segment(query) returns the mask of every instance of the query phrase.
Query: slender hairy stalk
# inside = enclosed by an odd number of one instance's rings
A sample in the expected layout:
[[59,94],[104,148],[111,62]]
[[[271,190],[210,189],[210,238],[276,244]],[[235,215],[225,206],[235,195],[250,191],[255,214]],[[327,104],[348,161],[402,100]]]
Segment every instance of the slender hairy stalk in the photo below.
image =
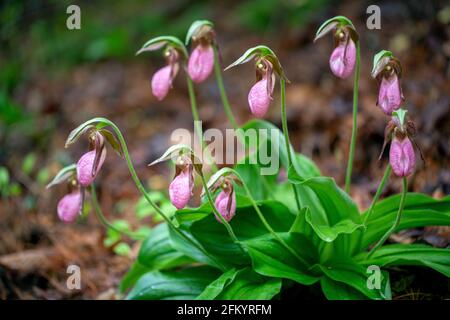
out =
[[214,53],[214,66],[215,74],[217,85],[219,89],[223,106],[229,121],[234,129],[236,131],[239,127],[232,112],[223,83],[222,72],[220,64],[218,50],[217,45],[213,45]]
[[358,102],[359,86],[360,64],[360,44],[357,40],[356,47],[356,66],[354,78],[353,99],[353,119],[351,139],[347,167],[345,182],[345,190],[348,194],[350,192],[350,188],[352,173],[354,156],[356,143],[357,131],[357,122]]
[[145,237],[137,233],[128,231],[126,230],[122,230],[118,228],[108,221],[106,217],[104,215],[98,202],[96,191],[94,184],[92,184],[90,188],[90,192],[91,196],[92,204],[97,217],[104,226],[122,234],[123,234],[133,239],[140,240],[144,240]]
[[239,247],[245,254],[246,252],[242,246],[241,243],[236,236],[231,226],[225,219],[218,211],[215,205],[203,174],[200,174],[201,179],[203,187],[209,203],[211,205],[214,215],[220,220],[227,230],[229,234],[232,239]]
[[[192,113],[194,121],[194,128],[195,130],[201,145],[202,152],[203,154],[206,146],[203,137],[202,127],[201,126],[199,114],[197,107],[197,103],[194,88],[193,83],[189,76],[189,75],[186,74],[187,83]],[[212,156],[208,153],[210,152],[206,152],[205,154],[209,161],[213,170],[216,171],[218,170],[217,167],[212,159]]]
[[93,120],[97,120],[109,125],[113,129],[117,136],[123,152],[125,159],[133,181],[138,189],[144,197],[149,204],[153,207],[155,211],[163,217],[163,218],[174,231],[184,239],[189,242],[223,269],[223,265],[219,262],[212,256],[203,248],[196,243],[186,235],[178,228],[174,224],[154,202],[150,197],[141,182],[133,166],[125,140],[120,130],[114,123],[109,120],[105,118],[97,118]]
[[[285,91],[285,81],[281,76],[280,78],[280,82],[281,102],[281,109],[282,127],[285,140],[287,156],[288,158],[288,166],[287,171],[293,164],[291,152],[291,147],[290,145],[288,129],[286,112]],[[295,195],[296,204],[299,211],[301,210],[301,208],[298,191],[294,184],[291,184]]]
[[373,211],[375,205],[379,198],[390,175],[392,168],[390,164],[387,164],[384,174],[381,180],[371,205],[364,219],[363,223],[367,228],[367,222],[369,218]]
[[403,177],[403,188],[401,197],[399,207],[395,221],[391,228],[387,231],[384,235],[371,250],[367,255],[367,259],[369,259],[372,254],[381,246],[384,244],[384,243],[388,238],[395,230],[398,226],[400,222],[401,217],[405,202],[407,193],[408,186],[407,179],[406,177]]
[[306,266],[310,265],[300,256],[296,253],[296,251],[287,244],[273,229],[265,218],[252,195],[245,182],[239,174],[238,172],[233,169],[229,169],[240,181],[248,197],[252,203],[253,208],[254,208],[258,215],[258,216],[265,227],[280,244],[282,245],[302,263]]

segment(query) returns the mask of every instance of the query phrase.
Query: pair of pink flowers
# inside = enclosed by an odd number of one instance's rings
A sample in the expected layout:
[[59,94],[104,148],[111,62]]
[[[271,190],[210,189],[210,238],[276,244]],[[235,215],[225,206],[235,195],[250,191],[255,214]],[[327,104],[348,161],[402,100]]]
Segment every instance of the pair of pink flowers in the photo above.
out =
[[[190,78],[196,83],[200,83],[206,80],[212,72],[214,65],[214,50],[211,43],[199,43],[192,52],[189,58],[187,70]],[[153,76],[151,81],[152,93],[159,100],[163,100],[167,95],[172,86],[173,81],[179,70],[179,54],[176,49],[168,48],[165,54],[167,59],[167,65],[156,72]]]
[[98,132],[96,131],[91,134],[91,147],[93,150],[89,151],[82,156],[77,163],[76,168],[76,179],[72,180],[72,184],[76,187],[74,191],[64,196],[59,202],[57,208],[58,217],[64,222],[71,223],[75,221],[82,211],[84,196],[84,188],[89,187],[95,179],[106,158],[106,149],[104,145],[104,137]]
[[[177,161],[175,178],[174,178],[169,187],[169,195],[171,203],[178,209],[184,209],[193,195],[194,181],[192,160],[185,156],[180,156]],[[218,195],[215,201],[215,206],[217,210],[228,223],[234,216],[236,209],[236,200],[232,184],[227,180],[221,184],[222,191]],[[220,221],[216,216],[216,220]]]

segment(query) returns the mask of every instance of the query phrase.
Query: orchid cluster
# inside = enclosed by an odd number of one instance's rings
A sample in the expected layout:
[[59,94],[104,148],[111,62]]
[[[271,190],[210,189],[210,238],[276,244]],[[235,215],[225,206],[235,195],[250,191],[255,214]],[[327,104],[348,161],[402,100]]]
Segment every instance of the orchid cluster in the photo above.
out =
[[[360,54],[359,34],[350,20],[340,15],[328,20],[318,29],[315,40],[329,33],[333,34],[334,46],[328,65],[337,78],[346,79],[354,74],[353,123],[344,192],[331,177],[323,177],[313,161],[295,151],[290,142],[286,114],[285,87],[288,80],[277,56],[268,46],[260,45],[251,48],[224,70],[252,61],[256,71],[256,81],[247,93],[250,112],[257,118],[264,118],[274,97],[275,82],[279,80],[282,138],[263,142],[280,146],[279,158],[286,171],[287,181],[280,182],[281,172],[267,178],[256,173],[263,165],[246,163],[219,169],[211,164],[210,173],[188,145],[173,145],[149,166],[173,159],[175,175],[168,188],[168,196],[176,211],[174,216],[168,216],[152,199],[137,175],[120,129],[107,118],[94,118],[82,124],[70,133],[65,146],[71,145],[83,134],[88,134],[89,150],[76,163],[61,170],[49,186],[67,181],[70,192],[58,204],[58,216],[65,222],[74,222],[82,210],[85,190],[90,191],[94,208],[101,222],[110,227],[96,199],[94,182],[106,158],[106,142],[125,159],[134,183],[150,206],[164,219],[143,243],[137,260],[120,287],[124,292],[133,287],[128,294],[129,299],[154,299],[170,297],[208,299],[271,299],[282,290],[286,280],[308,286],[319,282],[326,297],[330,299],[349,298],[389,299],[391,295],[387,271],[383,271],[382,283],[377,290],[369,290],[364,277],[366,266],[375,264],[384,267],[403,264],[428,265],[449,277],[450,270],[438,264],[427,264],[428,260],[447,253],[434,248],[417,248],[412,245],[382,245],[392,233],[410,226],[421,226],[425,223],[449,224],[448,212],[440,212],[437,199],[407,194],[407,178],[415,169],[414,139],[415,125],[406,116],[406,110],[400,108],[404,100],[400,84],[401,64],[388,50],[375,55],[372,76],[380,82],[377,104],[390,119],[386,127],[384,148],[390,140],[389,163],[369,209],[362,214],[350,196],[350,186],[357,131]],[[150,39],[137,53],[162,49],[167,64],[153,75],[151,82],[152,93],[160,101],[167,96],[180,69],[185,70],[193,119],[199,120],[194,85],[203,83],[214,71],[225,112],[231,125],[238,128],[225,92],[214,25],[205,19],[194,22],[188,30],[185,44],[175,37],[163,36]],[[395,196],[378,201],[391,172],[404,180],[400,203]],[[202,183],[201,204],[198,208],[189,207],[197,180]],[[428,204],[434,205],[436,218],[425,222],[417,211]],[[241,127],[280,130],[267,121],[256,119]],[[196,286],[178,285],[185,277]],[[420,250],[421,255],[410,254],[409,248]],[[192,50],[190,55],[185,45],[191,44]],[[199,135],[203,150],[205,146],[201,133]],[[241,287],[249,288],[243,297]],[[403,213],[406,223],[399,224]],[[198,134],[202,127],[195,127]],[[389,228],[389,220],[395,221]]]

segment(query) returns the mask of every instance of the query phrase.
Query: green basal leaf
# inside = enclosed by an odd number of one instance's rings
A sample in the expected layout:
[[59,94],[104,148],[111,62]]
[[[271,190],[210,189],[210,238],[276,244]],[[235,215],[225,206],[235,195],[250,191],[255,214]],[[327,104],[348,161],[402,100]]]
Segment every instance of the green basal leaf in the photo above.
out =
[[280,292],[282,283],[281,279],[264,277],[256,273],[249,267],[238,271],[231,283],[225,287],[223,291],[215,298],[218,300],[267,300],[271,299]]
[[185,57],[186,58],[188,57],[188,53],[186,48],[182,42],[177,38],[173,36],[160,36],[151,39],[144,44],[141,49],[136,52],[136,56],[137,55],[143,52],[150,51],[154,51],[164,48],[162,47],[170,46],[176,49],[182,53]]
[[231,269],[224,273],[217,279],[208,285],[205,289],[196,299],[199,300],[212,300],[216,298],[224,289],[229,283],[233,281],[239,271],[234,268]]
[[141,276],[152,270],[147,267],[142,265],[137,261],[135,261],[126,274],[125,274],[120,283],[119,289],[120,293],[124,293],[125,292],[133,286],[138,280]]
[[192,37],[195,37],[195,34],[201,32],[201,29],[206,27],[209,28],[213,28],[213,26],[214,26],[212,22],[208,20],[198,20],[193,22],[188,30],[185,41],[185,44],[188,45],[191,40]]
[[197,244],[198,247],[194,246],[191,242],[187,241],[184,237],[181,236],[171,228],[169,228],[169,234],[172,247],[176,250],[182,253],[193,260],[197,262],[203,263],[207,265],[215,267],[220,269],[222,267],[220,263],[216,260],[208,256],[202,251],[198,248],[203,246],[193,237],[189,230],[190,223],[180,223],[178,229],[181,232],[192,241]]
[[325,35],[327,34],[336,27],[339,26],[344,26],[348,25],[355,29],[355,28],[352,22],[347,18],[343,16],[336,16],[325,21],[318,29],[315,37],[314,42],[321,38]]
[[[210,253],[221,260],[227,266],[241,266],[250,263],[250,257],[242,252],[237,244],[233,242],[223,225],[218,222],[211,212],[208,216],[192,223],[190,230],[195,239]],[[268,231],[259,218],[253,207],[237,207],[235,217],[229,222],[239,240],[244,241],[267,234]],[[261,201],[258,205],[265,218],[275,231],[280,232],[284,232],[288,231],[294,220],[295,216],[282,204],[276,201]]]
[[71,164],[61,169],[56,175],[53,179],[46,187],[46,189],[47,189],[57,184],[59,184],[67,181],[70,177],[76,173],[76,164]]
[[[450,195],[440,200],[434,199],[426,195],[417,193],[408,193],[406,197],[405,204],[399,226],[397,227],[396,231],[412,228],[427,226],[441,225],[446,226],[450,226]],[[360,250],[363,250],[373,243],[377,241],[384,235],[394,222],[396,217],[400,200],[400,195],[394,195],[381,201],[376,204],[372,213],[367,222],[367,229],[364,233],[361,240]]]
[[192,263],[192,260],[187,257],[182,253],[174,249],[170,240],[168,227],[166,223],[161,223],[153,229],[151,233],[143,242],[140,249],[137,260],[140,264],[146,267],[150,270],[163,270],[178,266],[185,265]]
[[[367,283],[369,275],[365,267],[349,259],[345,259],[340,258],[339,260],[333,260],[313,267],[316,271],[320,270],[324,275],[326,277],[336,282],[341,283],[354,289],[369,299],[377,299],[375,300],[385,299],[385,291],[383,288],[386,286],[387,282],[386,276],[382,275],[384,279],[382,282],[381,289],[369,289]],[[330,295],[326,296],[330,299]]]
[[291,248],[295,248],[297,252],[308,264],[307,266],[297,258],[276,239],[270,234],[244,241],[244,243],[251,257],[253,269],[259,274],[272,277],[289,279],[305,285],[310,285],[318,281],[319,277],[308,271],[309,267],[318,262],[318,256],[314,246],[303,234],[285,232],[287,233],[277,233]]
[[373,63],[373,68],[371,74],[373,78],[376,78],[381,71],[382,71],[393,56],[392,51],[382,50],[375,55],[374,54]]
[[430,246],[417,244],[410,244],[406,245],[402,244],[393,244],[384,246],[375,251],[371,257],[367,261],[367,252],[362,253],[354,258],[361,264],[366,265],[376,265],[385,267],[392,266],[401,266],[406,265],[423,266],[431,268],[450,278],[450,249],[446,248],[445,249],[435,248]]
[[127,297],[128,300],[180,300],[184,299],[189,300],[195,299],[205,288],[209,284],[217,278],[220,274],[218,270],[207,266],[185,268],[179,271],[152,271],[144,275],[138,280],[133,288],[129,293]]
[[367,298],[366,296],[357,290],[341,282],[332,280],[331,278],[324,276],[320,280],[321,289],[325,296],[329,300],[366,300]]

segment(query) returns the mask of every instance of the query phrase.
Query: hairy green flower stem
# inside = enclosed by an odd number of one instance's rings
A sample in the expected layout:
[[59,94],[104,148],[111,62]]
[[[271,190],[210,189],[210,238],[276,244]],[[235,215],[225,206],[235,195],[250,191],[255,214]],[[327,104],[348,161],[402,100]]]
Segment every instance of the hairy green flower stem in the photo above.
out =
[[359,87],[360,65],[360,44],[359,39],[356,43],[356,66],[354,78],[353,99],[353,119],[351,139],[347,166],[345,182],[345,190],[348,194],[350,192],[350,188],[354,156],[356,143],[357,133],[357,123],[358,101]]
[[219,170],[218,169],[214,161],[212,161],[212,156],[208,153],[210,152],[204,153],[204,151],[206,146],[203,137],[202,127],[201,126],[199,114],[197,107],[197,103],[193,83],[188,74],[186,74],[186,77],[189,95],[191,107],[191,109],[194,121],[194,128],[200,142],[202,151],[202,154],[205,154],[209,161],[211,165],[211,168],[215,171]]
[[118,228],[107,220],[107,219],[104,215],[98,201],[94,184],[93,183],[90,187],[91,201],[96,215],[100,221],[105,227],[113,230],[117,232],[125,235],[132,239],[140,240],[144,240],[146,238],[141,235],[141,234],[134,232],[132,232]]
[[220,220],[227,230],[232,240],[237,244],[244,254],[246,254],[246,252],[242,246],[241,242],[239,241],[234,232],[230,224],[225,219],[218,211],[215,205],[210,192],[208,188],[207,183],[203,174],[202,172],[200,175],[203,187],[209,203],[210,204],[212,209],[215,216]]
[[[285,79],[282,78],[284,77],[280,77],[280,81],[281,103],[281,111],[282,127],[285,140],[287,156],[288,158],[288,166],[287,171],[293,164],[291,152],[291,145],[290,145],[288,129],[286,112],[285,91]],[[295,195],[296,204],[299,211],[301,210],[301,208],[298,191],[294,184],[291,184]]]
[[227,96],[224,86],[223,82],[221,66],[220,65],[218,48],[216,44],[213,45],[214,53],[214,66],[215,74],[217,85],[219,89],[222,102],[224,109],[229,121],[231,124],[234,130],[238,130],[239,128],[232,111]]
[[384,244],[384,243],[388,238],[396,229],[399,225],[405,202],[407,193],[408,187],[407,177],[403,177],[402,186],[402,193],[400,201],[399,207],[394,224],[392,226],[376,244],[370,251],[368,254],[366,259],[369,259],[378,248]]
[[131,160],[125,140],[119,128],[111,121],[105,118],[96,118],[91,120],[92,123],[99,122],[108,125],[113,129],[116,134],[120,144],[129,170],[133,181],[138,189],[144,197],[148,203],[152,206],[157,213],[161,215],[168,225],[170,227],[179,235],[188,242],[190,243],[204,254],[218,265],[222,269],[226,268],[212,256],[202,247],[200,246],[186,235],[178,228],[176,227],[170,219],[154,202],[150,197],[141,182],[135,170]]
[[377,202],[389,178],[392,168],[390,164],[387,164],[384,174],[381,180],[375,195],[372,201],[372,203],[364,218],[363,224],[367,227],[367,222],[374,209],[375,205]]
[[239,174],[238,172],[230,168],[230,172],[238,178],[242,185],[256,212],[257,212],[258,216],[265,227],[273,237],[293,255],[303,264],[306,266],[309,264],[292,248],[276,233],[265,218],[258,206],[250,191],[245,182]]

